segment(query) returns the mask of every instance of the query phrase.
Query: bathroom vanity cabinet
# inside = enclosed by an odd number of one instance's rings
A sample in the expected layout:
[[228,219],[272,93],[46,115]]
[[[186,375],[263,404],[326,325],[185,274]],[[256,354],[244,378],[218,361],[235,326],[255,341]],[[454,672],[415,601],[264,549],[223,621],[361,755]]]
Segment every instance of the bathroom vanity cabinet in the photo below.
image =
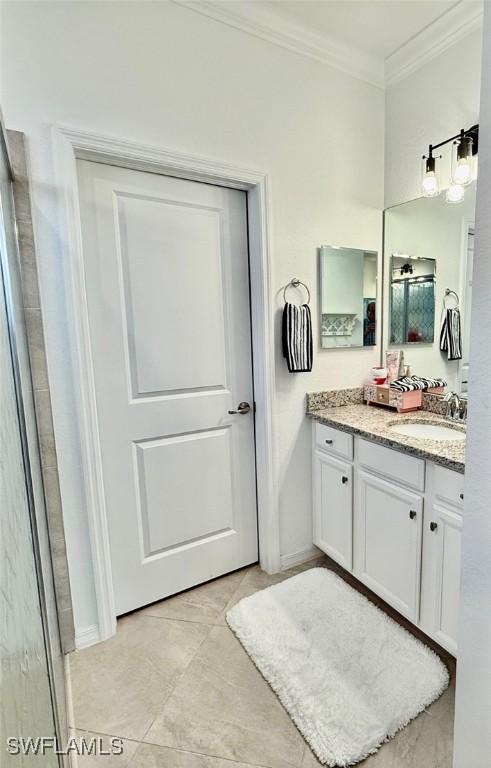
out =
[[318,547],[446,649],[455,655],[457,650],[457,634],[464,475],[447,468],[314,421],[313,426],[314,542]]

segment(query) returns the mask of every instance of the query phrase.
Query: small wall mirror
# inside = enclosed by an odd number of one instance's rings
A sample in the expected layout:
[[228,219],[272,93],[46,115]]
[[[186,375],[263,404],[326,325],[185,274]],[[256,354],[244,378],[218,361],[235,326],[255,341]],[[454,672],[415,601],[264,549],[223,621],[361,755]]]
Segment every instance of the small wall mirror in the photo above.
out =
[[433,343],[434,339],[435,315],[435,298],[436,260],[403,254],[393,254],[391,259],[390,294],[390,344],[425,343]]
[[320,304],[321,348],[330,348],[375,346],[376,340],[378,310],[377,303],[377,280],[378,252],[344,247],[324,245],[320,249]]

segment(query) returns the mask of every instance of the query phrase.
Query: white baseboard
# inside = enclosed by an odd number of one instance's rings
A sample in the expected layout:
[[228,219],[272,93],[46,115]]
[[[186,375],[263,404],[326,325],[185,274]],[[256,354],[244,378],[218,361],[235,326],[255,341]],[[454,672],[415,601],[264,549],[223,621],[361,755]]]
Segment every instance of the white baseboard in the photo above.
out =
[[100,642],[99,626],[94,624],[76,630],[75,635],[75,645],[77,651]]
[[321,550],[314,546],[313,546],[293,553],[281,556],[280,561],[280,566],[282,571],[302,564],[318,557],[322,555]]

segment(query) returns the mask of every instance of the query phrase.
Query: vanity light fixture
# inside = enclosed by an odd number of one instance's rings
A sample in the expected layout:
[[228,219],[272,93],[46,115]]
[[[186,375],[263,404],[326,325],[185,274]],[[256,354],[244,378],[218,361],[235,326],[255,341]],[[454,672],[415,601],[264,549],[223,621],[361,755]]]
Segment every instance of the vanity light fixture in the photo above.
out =
[[468,184],[472,181],[473,161],[473,139],[472,135],[466,135],[462,129],[459,140],[453,143],[452,162],[452,180],[457,184],[464,186]]
[[445,140],[435,145],[429,145],[428,156],[423,156],[422,175],[422,195],[428,197],[434,197],[440,195],[439,164],[440,156],[434,156],[434,151],[452,142],[452,160],[451,177],[446,194],[446,200],[450,203],[459,203],[464,199],[465,193],[464,187],[471,183],[475,175],[475,160],[478,150],[479,125],[477,124],[467,130],[461,129],[460,133]]
[[422,188],[423,196],[430,197],[438,196],[440,192],[439,177],[438,173],[441,156],[435,157],[433,155],[433,148],[430,144],[428,156],[423,156],[422,177]]

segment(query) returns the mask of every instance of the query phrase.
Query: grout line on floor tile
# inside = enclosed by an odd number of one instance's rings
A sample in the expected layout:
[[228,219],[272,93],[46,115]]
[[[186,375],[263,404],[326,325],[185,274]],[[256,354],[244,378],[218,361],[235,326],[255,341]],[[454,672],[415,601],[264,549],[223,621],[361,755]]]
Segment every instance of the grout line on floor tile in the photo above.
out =
[[268,766],[256,763],[250,763],[246,760],[242,760],[238,761],[231,758],[225,757],[218,755],[199,752],[187,749],[182,749],[168,746],[149,741],[139,740],[112,733],[111,734],[95,729],[75,728],[71,730],[108,738],[120,738],[127,742],[140,746],[144,745],[186,754],[191,754],[206,757],[212,757],[229,762],[233,765],[241,764],[251,766],[251,768],[268,768]]
[[142,615],[149,618],[157,619],[167,621],[175,621],[194,624],[198,624],[202,626],[210,627],[215,626],[222,626],[221,624],[217,624],[191,619],[180,618],[169,616],[160,616],[153,614],[144,612]]
[[[200,587],[228,577],[236,574],[242,572],[242,576],[231,596],[225,603],[224,607],[218,612],[217,621],[223,616],[228,606],[238,590],[242,585],[245,579],[255,566],[260,567],[258,562],[237,571],[232,571],[228,574],[223,575],[197,586],[196,589]],[[139,609],[143,616],[148,616],[153,618],[166,619],[176,621],[183,621],[187,622],[213,626],[221,626],[221,623],[216,624],[208,622],[204,622],[197,619],[188,619],[179,617],[167,616],[162,616],[152,613],[152,606]],[[188,592],[192,592],[194,588],[189,589],[159,601],[156,605],[160,604],[177,597],[182,597]],[[199,608],[199,604],[191,607]]]
[[[184,668],[176,677],[174,681],[170,683],[170,689],[167,693],[160,707],[151,721],[148,727],[143,731],[142,740],[132,739],[120,734],[104,734],[107,735],[114,735],[129,741],[135,741],[141,744],[143,739],[166,704],[168,699],[175,689],[182,676],[192,662],[210,633],[211,630],[214,625],[201,624],[208,631],[206,631],[202,640]],[[72,728],[94,733],[99,733],[101,732],[90,727],[74,724]],[[147,618],[155,618],[157,617],[150,616]],[[173,619],[167,619],[170,621],[176,621]]]
[[[245,759],[238,760],[220,755],[212,753],[198,752],[193,750],[177,748],[148,741],[143,741],[140,743],[145,745],[173,751],[185,754],[189,754],[206,757],[207,758],[214,758],[228,762],[232,765],[247,765],[252,767],[250,768],[269,768],[265,765],[256,763],[251,763]],[[295,768],[295,765],[289,763],[286,768]]]
[[211,631],[214,625],[201,625],[208,629],[200,643],[186,665],[176,677],[171,686],[169,691],[162,702],[162,706],[156,713],[147,729],[144,732],[141,741],[144,742],[145,737],[152,727],[155,721],[165,707],[170,697],[175,690],[178,684],[191,664],[194,660],[203,645],[208,638]]
[[[268,768],[268,766],[264,766],[261,764],[251,763],[245,758],[238,760],[218,754],[205,752],[199,752],[188,749],[177,748],[171,745],[153,742],[146,739],[147,734],[149,733],[153,724],[151,725],[142,738],[142,743],[152,746],[158,747],[185,753],[194,754],[210,758],[214,758],[230,762],[233,764],[247,765],[253,768]],[[302,752],[300,764],[298,766],[292,763],[286,763],[284,768],[302,768],[302,763],[304,756],[304,752]],[[222,626],[219,628],[226,630],[235,637],[235,636],[231,629],[227,626]],[[164,711],[169,701],[169,696],[167,698],[160,714]],[[299,731],[306,748],[308,747],[304,737]],[[157,715],[153,722],[157,719],[158,715]],[[254,729],[248,729],[252,731]],[[260,675],[261,673],[257,670]]]
[[107,733],[103,731],[96,729],[90,729],[78,727],[72,730],[97,736],[101,736],[109,738],[118,738],[123,740],[126,742],[131,742],[135,744],[141,745],[143,742],[139,740],[113,733]]
[[[232,602],[241,588],[242,588],[244,582],[247,575],[246,573],[244,577],[241,581],[235,590],[226,604],[221,614],[225,620],[226,613],[227,614],[231,607],[235,604]],[[260,591],[260,587],[257,591]]]

